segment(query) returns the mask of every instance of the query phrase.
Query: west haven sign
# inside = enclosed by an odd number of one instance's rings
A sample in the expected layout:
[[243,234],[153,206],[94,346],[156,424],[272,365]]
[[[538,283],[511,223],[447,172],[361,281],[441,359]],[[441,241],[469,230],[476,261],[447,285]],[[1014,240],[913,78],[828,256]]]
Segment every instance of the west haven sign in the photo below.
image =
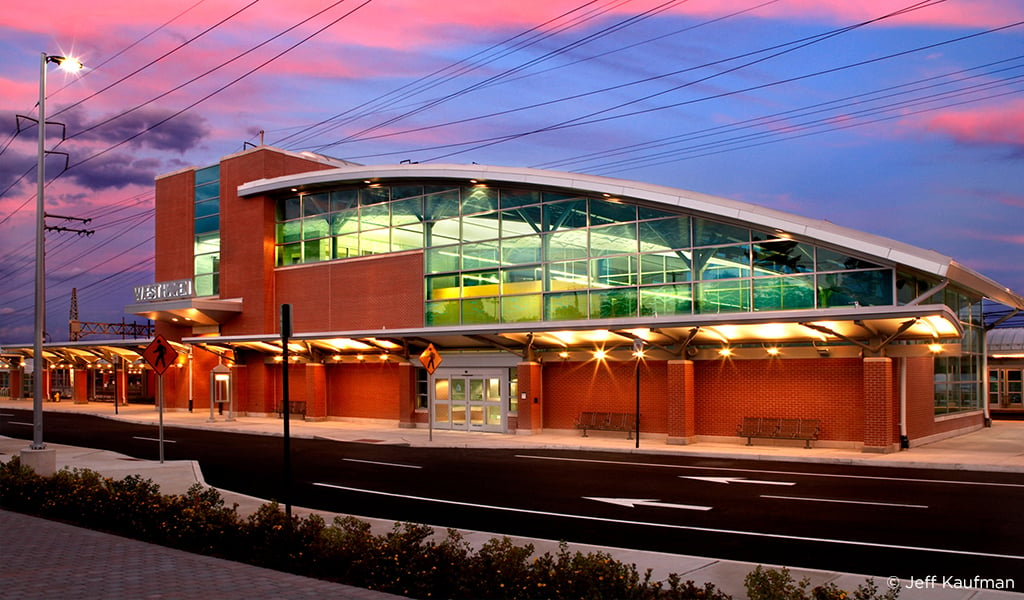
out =
[[136,303],[145,302],[153,302],[181,298],[186,298],[195,297],[194,288],[192,279],[181,279],[172,281],[155,283],[137,286],[133,287],[134,299]]

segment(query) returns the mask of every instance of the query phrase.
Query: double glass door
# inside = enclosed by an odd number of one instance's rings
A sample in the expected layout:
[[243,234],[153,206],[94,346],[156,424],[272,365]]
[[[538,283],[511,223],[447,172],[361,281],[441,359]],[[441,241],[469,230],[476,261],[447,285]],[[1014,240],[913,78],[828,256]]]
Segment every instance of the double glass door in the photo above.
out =
[[1002,408],[1023,408],[1022,395],[1024,395],[1024,372],[1019,368],[1014,369],[989,369],[989,402],[992,406]]
[[434,375],[433,406],[433,426],[439,429],[498,432],[506,432],[507,410],[507,371],[499,370],[465,371],[457,372],[440,369]]

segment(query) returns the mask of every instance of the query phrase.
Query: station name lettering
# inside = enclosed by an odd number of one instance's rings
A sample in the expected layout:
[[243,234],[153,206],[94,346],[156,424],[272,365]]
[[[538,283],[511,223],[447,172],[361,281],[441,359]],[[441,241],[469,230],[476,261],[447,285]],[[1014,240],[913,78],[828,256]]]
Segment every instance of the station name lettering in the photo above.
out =
[[151,302],[179,298],[185,298],[194,296],[193,281],[190,279],[179,280],[142,285],[133,288],[135,302]]

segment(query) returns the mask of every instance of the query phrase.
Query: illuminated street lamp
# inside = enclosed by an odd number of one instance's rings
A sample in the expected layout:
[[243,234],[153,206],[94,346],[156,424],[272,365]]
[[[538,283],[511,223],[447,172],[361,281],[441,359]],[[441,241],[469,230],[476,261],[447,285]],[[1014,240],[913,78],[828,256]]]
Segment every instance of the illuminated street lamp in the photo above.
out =
[[42,403],[44,391],[43,379],[46,375],[45,362],[42,352],[42,346],[45,324],[45,245],[44,241],[45,223],[44,191],[45,173],[45,133],[46,125],[45,104],[47,64],[52,62],[67,72],[75,72],[83,68],[83,64],[76,59],[42,53],[40,59],[40,83],[38,119],[38,151],[37,184],[35,298],[35,319],[34,326],[33,365],[34,413],[32,450],[42,450],[46,448],[42,438]]

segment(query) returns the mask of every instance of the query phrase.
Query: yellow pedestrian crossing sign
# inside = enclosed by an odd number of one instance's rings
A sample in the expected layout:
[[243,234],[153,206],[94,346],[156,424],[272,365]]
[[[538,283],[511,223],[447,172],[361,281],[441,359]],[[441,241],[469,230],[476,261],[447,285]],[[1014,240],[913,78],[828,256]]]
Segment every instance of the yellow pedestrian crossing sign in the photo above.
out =
[[442,358],[432,343],[419,355],[421,363],[431,376],[440,365],[443,359]]

